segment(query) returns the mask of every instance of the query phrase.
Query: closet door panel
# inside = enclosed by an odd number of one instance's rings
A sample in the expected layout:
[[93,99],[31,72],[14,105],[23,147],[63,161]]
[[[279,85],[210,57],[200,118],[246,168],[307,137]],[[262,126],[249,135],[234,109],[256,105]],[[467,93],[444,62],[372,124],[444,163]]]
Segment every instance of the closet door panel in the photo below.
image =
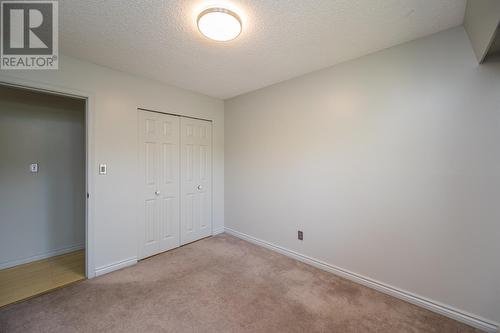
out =
[[198,190],[198,205],[200,238],[208,236],[212,234],[212,161],[212,122],[202,121],[198,124],[198,128],[200,135],[198,149],[198,153],[199,157],[198,162],[198,173],[199,179],[198,183],[202,186]]
[[139,156],[140,182],[139,249],[139,258],[144,258],[179,246],[179,123],[179,117],[139,110]]
[[159,139],[161,148],[160,151],[160,179],[159,196],[161,201],[160,216],[160,252],[180,246],[179,219],[180,216],[179,212],[180,176],[179,145],[180,137],[179,128],[180,124],[179,117],[167,115],[161,115],[161,130]]
[[139,156],[140,178],[140,226],[140,238],[139,242],[141,258],[155,254],[159,251],[159,217],[158,200],[155,194],[156,189],[159,187],[159,159],[158,142],[157,138],[158,134],[158,116],[154,113],[139,111]]
[[212,185],[211,181],[212,167],[211,153],[212,145],[212,122],[187,118],[181,118],[181,211],[181,244],[185,244],[211,235],[212,231]]

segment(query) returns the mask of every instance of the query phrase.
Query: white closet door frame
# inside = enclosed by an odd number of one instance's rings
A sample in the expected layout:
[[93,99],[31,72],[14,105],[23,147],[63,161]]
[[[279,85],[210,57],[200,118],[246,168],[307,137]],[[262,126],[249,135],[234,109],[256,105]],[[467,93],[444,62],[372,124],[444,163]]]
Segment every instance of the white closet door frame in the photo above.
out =
[[[141,112],[149,112],[164,115],[179,117],[179,132],[181,129],[181,125],[182,119],[190,119],[197,121],[209,122],[211,130],[210,135],[210,150],[209,154],[210,164],[210,173],[206,176],[210,177],[203,183],[209,185],[202,185],[207,194],[209,193],[210,200],[209,207],[210,211],[209,224],[205,230],[202,237],[197,238],[199,239],[208,236],[213,235],[213,121],[211,120],[185,116],[166,112],[162,112],[144,108],[138,108],[138,129],[140,132],[141,120]],[[150,255],[143,256],[143,243],[142,245],[143,229],[142,222],[144,212],[143,211],[143,195],[142,190],[143,181],[138,181],[138,190],[139,213],[137,225],[138,225],[138,258],[141,259]],[[159,253],[169,250],[189,242],[182,242],[181,236],[182,212],[182,201],[180,196],[178,202],[179,211],[179,236],[178,238],[179,244],[175,246],[163,246],[159,245]],[[181,160],[181,135],[179,134],[179,178],[179,195],[182,195],[181,177],[182,173]],[[141,158],[140,145],[138,151],[139,174],[142,178],[141,162]],[[141,133],[138,131],[138,144],[141,145]]]

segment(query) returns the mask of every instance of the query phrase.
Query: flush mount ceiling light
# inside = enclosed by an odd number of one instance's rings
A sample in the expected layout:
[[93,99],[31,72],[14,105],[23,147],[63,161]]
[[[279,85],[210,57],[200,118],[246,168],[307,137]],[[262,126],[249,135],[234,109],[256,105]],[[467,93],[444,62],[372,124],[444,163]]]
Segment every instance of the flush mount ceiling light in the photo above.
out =
[[235,39],[241,33],[242,25],[240,18],[236,13],[224,8],[214,7],[216,8],[210,8],[203,11],[198,15],[197,22],[199,31],[206,37],[216,41],[229,41]]

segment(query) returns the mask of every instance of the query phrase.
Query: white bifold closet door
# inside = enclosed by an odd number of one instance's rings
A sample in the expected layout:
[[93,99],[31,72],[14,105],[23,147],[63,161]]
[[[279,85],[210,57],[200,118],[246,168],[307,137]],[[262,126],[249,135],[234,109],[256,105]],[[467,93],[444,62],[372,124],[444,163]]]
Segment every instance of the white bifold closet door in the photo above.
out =
[[211,122],[147,111],[139,110],[139,160],[140,176],[139,255],[140,259],[175,248],[179,246],[212,235],[212,195],[211,185],[212,148],[211,144],[212,126]]
[[181,167],[180,171],[181,179],[181,232],[180,243],[185,244],[211,235],[212,231],[212,185],[211,181],[212,177],[212,162],[211,158],[212,154],[212,124],[208,121],[186,118],[181,118]]
[[139,111],[139,132],[140,142],[139,153],[141,181],[141,215],[140,223],[141,227],[140,258],[144,258],[179,246],[180,232],[179,227],[179,195],[180,191],[179,146],[180,140],[179,131],[180,117],[145,111]]

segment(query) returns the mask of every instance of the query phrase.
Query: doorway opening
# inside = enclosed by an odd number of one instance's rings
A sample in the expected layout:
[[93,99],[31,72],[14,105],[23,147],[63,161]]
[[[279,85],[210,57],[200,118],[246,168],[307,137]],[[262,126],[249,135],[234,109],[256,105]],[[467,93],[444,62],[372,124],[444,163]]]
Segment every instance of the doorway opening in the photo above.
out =
[[4,85],[0,85],[0,260],[0,307],[82,280],[86,278],[86,216],[87,176],[86,119],[86,99]]

